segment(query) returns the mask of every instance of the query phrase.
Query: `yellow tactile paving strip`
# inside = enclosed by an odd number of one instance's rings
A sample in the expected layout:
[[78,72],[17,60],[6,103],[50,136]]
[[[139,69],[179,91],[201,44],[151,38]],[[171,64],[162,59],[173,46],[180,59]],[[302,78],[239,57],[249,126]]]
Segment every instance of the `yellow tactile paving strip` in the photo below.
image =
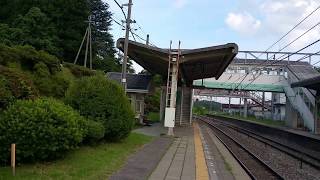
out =
[[202,144],[200,136],[199,127],[197,123],[193,123],[194,131],[194,137],[195,149],[196,167],[196,179],[199,180],[209,180],[208,168],[207,167],[205,158]]

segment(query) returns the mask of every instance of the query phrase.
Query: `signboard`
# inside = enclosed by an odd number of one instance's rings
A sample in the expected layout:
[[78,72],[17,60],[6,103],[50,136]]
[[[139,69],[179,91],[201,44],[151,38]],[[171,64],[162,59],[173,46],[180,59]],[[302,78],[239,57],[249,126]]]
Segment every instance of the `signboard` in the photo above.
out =
[[167,127],[174,127],[175,123],[175,112],[176,108],[166,108],[165,111],[165,119],[164,126]]

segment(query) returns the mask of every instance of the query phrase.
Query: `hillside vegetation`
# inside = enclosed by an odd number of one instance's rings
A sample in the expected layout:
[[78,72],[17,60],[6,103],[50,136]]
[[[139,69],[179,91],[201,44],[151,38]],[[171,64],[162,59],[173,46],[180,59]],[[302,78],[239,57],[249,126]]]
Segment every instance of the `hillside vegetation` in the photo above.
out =
[[[0,145],[0,166],[10,165],[10,145],[15,142],[16,146],[17,163],[45,162],[65,157],[70,151],[84,145],[89,146],[108,141],[121,141],[128,137],[133,126],[134,116],[127,97],[119,84],[106,80],[105,71],[119,71],[121,66],[120,60],[115,57],[114,40],[109,32],[111,23],[111,14],[108,10],[108,5],[100,0],[93,0],[47,1],[41,0],[27,1],[4,1],[0,3]],[[90,14],[92,18],[93,60],[93,70],[71,63],[76,55],[87,25],[86,20]],[[85,58],[80,53],[80,63]]]

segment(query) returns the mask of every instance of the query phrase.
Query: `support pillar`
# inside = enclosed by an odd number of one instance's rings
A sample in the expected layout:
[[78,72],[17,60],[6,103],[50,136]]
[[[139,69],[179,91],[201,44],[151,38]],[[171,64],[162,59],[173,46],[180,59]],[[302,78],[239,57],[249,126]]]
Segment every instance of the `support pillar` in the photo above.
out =
[[167,127],[168,127],[168,131],[167,135],[172,136],[174,135],[173,130],[174,125],[175,127],[175,121],[176,105],[176,101],[178,77],[178,68],[177,63],[172,63],[171,66],[172,66],[171,73],[172,73],[171,78],[171,82],[168,82],[167,88],[166,99],[165,119],[164,126]]
[[[276,95],[274,95],[276,94],[272,92],[271,97],[271,119],[274,120],[279,120],[275,117],[274,104],[274,100]],[[280,112],[280,116],[281,117],[281,114]],[[282,119],[280,118],[280,120]]]
[[244,98],[244,117],[247,118],[248,109],[247,102],[247,98]]
[[264,109],[265,105],[265,93],[263,90],[262,95],[262,116],[264,120],[265,116],[265,112],[264,114],[265,111],[265,107]]
[[315,102],[314,113],[315,124],[314,122],[315,130],[315,134],[320,134],[320,118],[318,116],[318,111],[319,111],[318,109],[320,101],[320,97],[318,94],[315,98]]
[[164,117],[165,113],[166,101],[166,88],[165,86],[161,86],[161,90],[160,105],[160,121],[164,126]]
[[231,97],[229,97],[229,104],[228,109],[230,115],[231,113]]
[[293,128],[297,128],[298,124],[298,114],[294,108],[293,107],[290,101],[287,98],[286,103],[286,125]]

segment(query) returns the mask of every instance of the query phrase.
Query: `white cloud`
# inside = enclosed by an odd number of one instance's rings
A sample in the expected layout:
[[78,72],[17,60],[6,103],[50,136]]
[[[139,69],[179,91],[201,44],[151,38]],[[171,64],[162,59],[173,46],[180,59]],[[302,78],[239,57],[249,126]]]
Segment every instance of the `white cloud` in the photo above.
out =
[[258,29],[259,29],[261,25],[261,21],[256,19],[250,14],[248,12],[240,13],[231,13],[233,12],[229,13],[225,21],[225,22],[228,26],[234,30],[239,32],[243,34],[249,34],[256,33]]
[[[268,0],[263,3],[260,7],[260,12],[264,15],[264,19],[262,22],[265,33],[270,33],[275,35],[279,37],[286,33],[305,17],[308,15],[319,6],[319,0],[285,0],[287,1],[279,0]],[[281,48],[302,34],[317,23],[319,23],[320,9],[309,18],[300,25],[285,38],[277,47]],[[319,28],[315,28],[293,44],[289,46],[286,50],[296,50],[312,42],[320,36],[320,32]]]
[[173,3],[174,7],[179,9],[184,7],[187,3],[187,0],[174,0]]

